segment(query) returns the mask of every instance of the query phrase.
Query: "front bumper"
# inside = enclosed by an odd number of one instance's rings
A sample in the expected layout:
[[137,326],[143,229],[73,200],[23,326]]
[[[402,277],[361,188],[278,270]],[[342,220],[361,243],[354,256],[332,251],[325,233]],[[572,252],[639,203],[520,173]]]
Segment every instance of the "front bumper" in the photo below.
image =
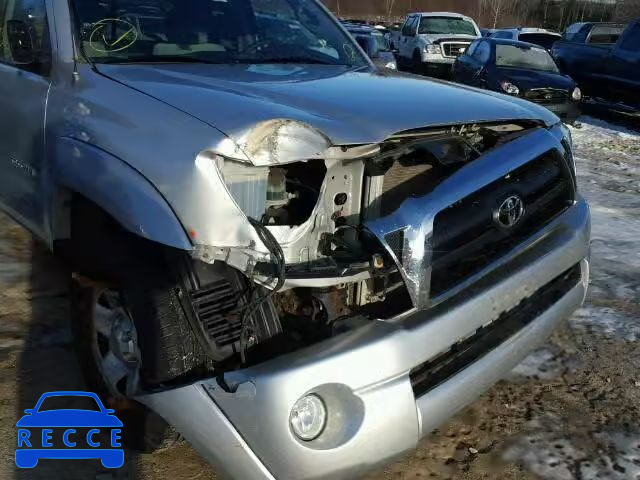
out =
[[540,104],[548,109],[557,115],[564,122],[569,124],[573,124],[577,120],[581,113],[580,108],[579,102],[565,102],[567,103],[553,104]]
[[423,50],[421,55],[422,57],[422,62],[426,64],[438,65],[451,67],[455,62],[456,58],[452,57],[447,57],[441,54],[435,54],[427,53]]
[[[353,478],[414,448],[419,440],[452,415],[473,401],[548,337],[558,322],[570,315],[584,301],[589,275],[590,214],[587,204],[580,198],[574,205],[545,227],[537,236],[501,261],[500,278],[487,277],[468,292],[426,311],[411,312],[390,321],[380,321],[305,349],[245,370],[225,375],[226,384],[238,386],[233,393],[226,392],[215,379],[200,381],[188,386],[144,396],[139,399],[175,426],[220,473],[234,479],[338,479]],[[448,350],[454,345],[511,311],[564,272],[577,265],[579,269],[579,281],[545,308],[537,310],[525,327],[428,391],[415,395],[411,381],[412,370]],[[300,442],[289,428],[290,409],[300,397],[311,392],[321,395],[328,407],[328,422],[324,433],[312,442]]]

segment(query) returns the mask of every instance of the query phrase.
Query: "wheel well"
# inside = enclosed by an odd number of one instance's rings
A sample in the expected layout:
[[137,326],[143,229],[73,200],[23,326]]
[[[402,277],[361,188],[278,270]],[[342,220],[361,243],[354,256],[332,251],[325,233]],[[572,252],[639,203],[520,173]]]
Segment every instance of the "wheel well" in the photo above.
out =
[[139,253],[150,261],[163,250],[165,246],[139,236],[125,229],[116,219],[94,202],[81,194],[69,190],[63,191],[56,195],[57,213],[52,220],[54,235],[53,249],[55,254],[61,258],[71,270],[94,278],[107,280],[108,273],[119,267],[125,268],[132,257],[132,252]]

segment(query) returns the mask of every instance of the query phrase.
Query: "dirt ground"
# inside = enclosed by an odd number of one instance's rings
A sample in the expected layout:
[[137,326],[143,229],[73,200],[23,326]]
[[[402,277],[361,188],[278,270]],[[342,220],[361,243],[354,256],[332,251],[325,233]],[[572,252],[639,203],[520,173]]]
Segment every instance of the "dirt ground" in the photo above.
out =
[[[549,343],[529,357],[504,380],[464,411],[448,421],[407,457],[369,476],[367,480],[408,479],[517,479],[586,480],[591,479],[640,480],[640,135],[587,116],[583,129],[574,131],[581,194],[588,198],[593,210],[592,283],[587,303],[555,334]],[[15,424],[25,408],[32,408],[43,391],[84,389],[70,343],[64,279],[52,258],[23,231],[6,217],[0,217],[0,444],[0,479],[160,479],[187,480],[216,478],[213,470],[185,443],[151,455],[127,454],[125,466],[115,473],[105,472],[96,461],[41,461],[36,470],[18,470],[13,463],[16,440]]]

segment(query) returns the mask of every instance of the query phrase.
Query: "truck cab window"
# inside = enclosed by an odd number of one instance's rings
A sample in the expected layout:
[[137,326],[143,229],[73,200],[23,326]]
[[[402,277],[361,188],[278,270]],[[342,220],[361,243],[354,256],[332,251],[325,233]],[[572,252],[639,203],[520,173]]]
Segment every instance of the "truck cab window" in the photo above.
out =
[[596,25],[593,29],[590,36],[589,35],[588,43],[593,44],[597,44],[608,45],[615,44],[618,40],[624,29],[624,27],[620,26],[605,26],[607,25],[600,26]]
[[416,17],[409,17],[406,22],[404,26],[403,25],[402,34],[404,36],[414,36],[415,32],[414,23],[414,21]]
[[0,0],[0,62],[14,66],[21,69],[41,74],[47,74],[51,64],[51,53],[48,22],[44,0]]

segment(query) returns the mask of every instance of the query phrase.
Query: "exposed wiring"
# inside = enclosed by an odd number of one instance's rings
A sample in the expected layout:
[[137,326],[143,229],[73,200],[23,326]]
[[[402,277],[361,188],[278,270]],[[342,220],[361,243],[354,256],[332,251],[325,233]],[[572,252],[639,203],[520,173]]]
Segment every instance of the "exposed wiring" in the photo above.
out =
[[270,252],[272,259],[276,265],[277,282],[273,289],[260,296],[260,290],[256,288],[252,291],[249,301],[245,307],[241,320],[240,347],[240,355],[242,364],[246,364],[246,348],[248,339],[249,327],[252,327],[255,331],[254,316],[261,306],[280,290],[284,285],[286,273],[285,270],[286,265],[284,252],[272,233],[260,222],[250,217],[248,219],[255,230],[258,236]]

